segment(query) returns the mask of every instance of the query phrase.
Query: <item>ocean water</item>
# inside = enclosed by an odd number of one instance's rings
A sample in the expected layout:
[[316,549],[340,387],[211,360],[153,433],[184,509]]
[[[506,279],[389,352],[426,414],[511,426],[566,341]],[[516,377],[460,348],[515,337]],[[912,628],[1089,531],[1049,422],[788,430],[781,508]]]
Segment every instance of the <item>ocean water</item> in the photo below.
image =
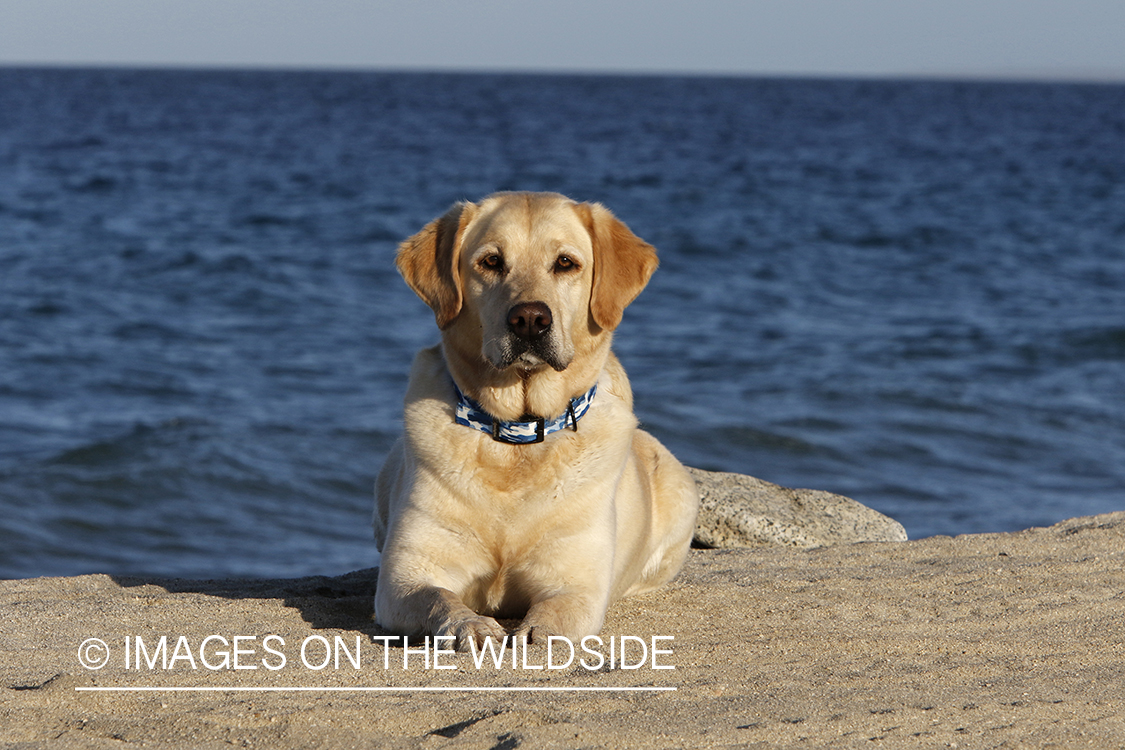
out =
[[550,190],[605,203],[661,252],[662,268],[624,318],[615,347],[631,376],[641,422],[688,464],[846,494],[900,520],[911,536],[1011,530],[1125,508],[1125,86],[679,78],[260,72],[0,69],[0,577],[109,572],[195,576],[335,574],[372,565],[375,555],[368,524],[373,477],[401,425],[401,399],[413,351],[437,340],[431,316],[392,268],[395,245],[455,201],[506,189]]

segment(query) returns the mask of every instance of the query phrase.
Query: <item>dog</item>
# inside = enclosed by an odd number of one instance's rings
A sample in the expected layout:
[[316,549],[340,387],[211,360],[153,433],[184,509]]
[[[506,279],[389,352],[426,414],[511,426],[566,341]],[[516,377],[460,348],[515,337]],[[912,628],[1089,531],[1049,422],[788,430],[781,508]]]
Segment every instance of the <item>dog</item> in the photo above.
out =
[[434,312],[442,343],[419,352],[413,364],[404,406],[404,434],[393,446],[377,478],[373,526],[381,557],[375,600],[375,621],[387,630],[408,635],[452,636],[459,651],[508,635],[497,619],[522,620],[514,634],[536,644],[556,635],[575,640],[599,633],[611,601],[654,589],[673,579],[687,557],[699,503],[693,478],[661,443],[637,427],[629,381],[610,344],[625,309],[646,285],[657,265],[656,251],[599,203],[579,203],[554,193],[497,193],[477,203],[460,202],[400,245],[395,263],[406,282]]

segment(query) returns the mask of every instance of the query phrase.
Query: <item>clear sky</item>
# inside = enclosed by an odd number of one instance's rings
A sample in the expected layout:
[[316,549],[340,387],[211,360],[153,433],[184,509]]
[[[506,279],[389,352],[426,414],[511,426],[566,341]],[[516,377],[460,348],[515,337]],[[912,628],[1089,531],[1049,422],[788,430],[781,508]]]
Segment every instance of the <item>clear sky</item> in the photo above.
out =
[[207,66],[518,71],[708,73],[759,75],[905,76],[1015,78],[1125,81],[1125,0],[554,0],[183,0],[0,0],[0,64]]

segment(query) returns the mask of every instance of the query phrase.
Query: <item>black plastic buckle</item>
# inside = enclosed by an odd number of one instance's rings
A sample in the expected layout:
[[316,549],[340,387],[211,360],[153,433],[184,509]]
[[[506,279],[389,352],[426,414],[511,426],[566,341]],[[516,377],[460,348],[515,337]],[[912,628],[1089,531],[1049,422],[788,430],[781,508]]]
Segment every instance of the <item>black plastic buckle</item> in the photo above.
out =
[[492,425],[492,436],[495,441],[511,444],[530,444],[543,442],[545,438],[545,420],[539,417],[536,421],[536,435],[534,440],[522,442],[507,440],[500,436],[500,422],[494,419]]

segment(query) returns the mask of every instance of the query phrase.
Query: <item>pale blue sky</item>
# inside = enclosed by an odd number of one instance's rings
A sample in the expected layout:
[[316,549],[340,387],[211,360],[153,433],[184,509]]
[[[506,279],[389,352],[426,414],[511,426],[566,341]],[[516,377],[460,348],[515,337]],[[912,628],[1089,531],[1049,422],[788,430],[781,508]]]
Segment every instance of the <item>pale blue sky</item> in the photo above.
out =
[[413,0],[394,2],[350,0],[0,0],[0,64],[65,64],[540,71],[716,73],[758,75],[917,76],[1060,79],[1125,81],[1125,0],[629,0],[568,0],[562,3],[527,0]]

